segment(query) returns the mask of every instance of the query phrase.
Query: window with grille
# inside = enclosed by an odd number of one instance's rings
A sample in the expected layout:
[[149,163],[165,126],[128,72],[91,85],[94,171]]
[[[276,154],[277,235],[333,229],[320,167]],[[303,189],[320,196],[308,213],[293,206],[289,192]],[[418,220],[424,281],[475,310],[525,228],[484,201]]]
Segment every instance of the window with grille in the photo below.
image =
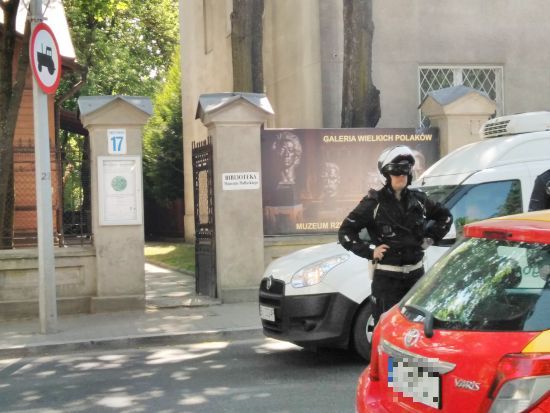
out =
[[[419,69],[419,93],[420,103],[424,99],[429,92],[443,88],[454,86],[463,85],[485,92],[488,96],[496,102],[497,106],[496,115],[502,115],[504,105],[502,88],[503,68],[498,66],[421,66]],[[429,120],[419,110],[420,124],[421,127],[429,127]]]

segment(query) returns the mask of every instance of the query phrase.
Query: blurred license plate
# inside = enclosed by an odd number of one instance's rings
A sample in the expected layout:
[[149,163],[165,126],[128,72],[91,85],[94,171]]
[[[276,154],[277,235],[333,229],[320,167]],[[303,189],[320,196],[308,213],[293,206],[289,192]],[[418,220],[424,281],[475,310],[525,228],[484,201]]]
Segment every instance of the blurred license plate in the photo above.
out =
[[268,321],[275,322],[275,319],[274,308],[261,305],[259,307],[260,318]]
[[432,370],[428,367],[419,365],[420,364],[413,359],[388,357],[388,386],[393,388],[393,390],[413,399],[414,401],[439,409],[441,408],[441,391],[440,374]]

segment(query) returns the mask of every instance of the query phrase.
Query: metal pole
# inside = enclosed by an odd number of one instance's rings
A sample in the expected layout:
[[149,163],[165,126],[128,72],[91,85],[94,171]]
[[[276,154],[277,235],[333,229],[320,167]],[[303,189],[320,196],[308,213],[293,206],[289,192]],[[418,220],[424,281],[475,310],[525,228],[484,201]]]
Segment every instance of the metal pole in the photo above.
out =
[[[33,75],[33,103],[35,147],[35,172],[38,242],[39,280],[39,309],[41,328],[41,332],[45,334],[56,331],[57,321],[56,286],[55,277],[55,264],[53,246],[52,189],[49,136],[48,101],[48,97],[40,88],[35,77]],[[43,20],[42,9],[42,0],[31,0],[31,25],[32,31],[38,23]]]

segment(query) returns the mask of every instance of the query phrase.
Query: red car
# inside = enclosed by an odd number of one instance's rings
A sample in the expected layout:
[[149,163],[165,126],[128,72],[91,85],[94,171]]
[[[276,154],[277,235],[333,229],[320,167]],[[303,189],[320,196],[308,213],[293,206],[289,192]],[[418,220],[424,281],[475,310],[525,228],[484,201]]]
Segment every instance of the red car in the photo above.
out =
[[356,410],[360,413],[454,412],[459,413],[550,413],[550,210],[480,221],[464,227],[464,239],[441,258],[402,300],[382,317],[374,333],[370,365],[360,376],[356,396]]

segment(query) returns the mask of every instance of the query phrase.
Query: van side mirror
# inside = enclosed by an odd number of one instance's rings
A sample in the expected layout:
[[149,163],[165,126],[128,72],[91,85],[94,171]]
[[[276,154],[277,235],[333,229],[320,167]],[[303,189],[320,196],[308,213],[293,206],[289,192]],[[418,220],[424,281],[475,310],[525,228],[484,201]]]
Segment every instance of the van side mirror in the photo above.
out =
[[362,228],[358,235],[361,241],[368,243],[371,241],[371,237],[366,228]]
[[436,245],[439,246],[452,246],[456,241],[457,237],[457,233],[455,224],[454,221],[448,232],[443,238],[443,239],[439,241]]

